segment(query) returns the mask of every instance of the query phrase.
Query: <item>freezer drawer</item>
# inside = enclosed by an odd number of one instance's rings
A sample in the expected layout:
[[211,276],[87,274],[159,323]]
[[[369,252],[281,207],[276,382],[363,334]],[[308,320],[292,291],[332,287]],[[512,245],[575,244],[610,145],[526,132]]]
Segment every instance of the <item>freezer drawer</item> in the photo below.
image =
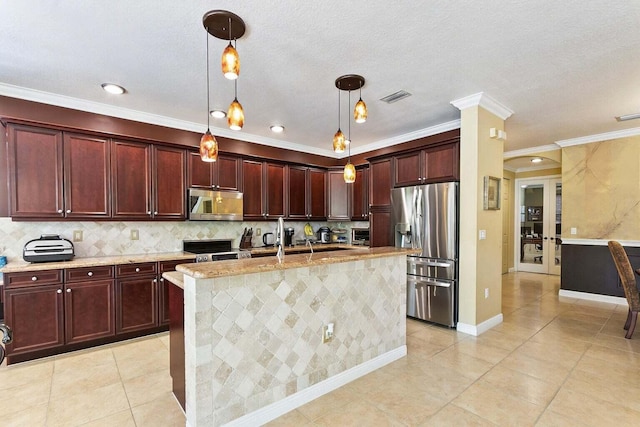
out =
[[416,318],[452,327],[456,325],[456,281],[446,281],[422,277],[407,276],[407,316]]
[[430,278],[450,280],[455,280],[457,276],[456,270],[456,261],[454,260],[429,258],[412,256],[407,256],[407,274],[417,276],[422,276]]

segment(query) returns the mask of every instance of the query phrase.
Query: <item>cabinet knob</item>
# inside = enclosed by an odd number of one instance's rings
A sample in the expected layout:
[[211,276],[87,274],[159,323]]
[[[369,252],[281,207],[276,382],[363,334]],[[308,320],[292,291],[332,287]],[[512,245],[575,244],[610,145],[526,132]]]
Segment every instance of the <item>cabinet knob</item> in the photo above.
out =
[[153,281],[153,283],[157,283],[157,278],[154,278]]
[[92,273],[91,271],[86,274],[90,277],[94,276],[93,275],[93,271]]
[[151,215],[151,211],[147,211],[147,214],[150,215]]
[[63,211],[64,210],[60,209],[56,212],[61,213],[63,213]]
[[69,209],[65,211],[67,212],[65,213],[71,213],[72,212],[71,209]]
[[33,281],[37,281],[38,280],[37,276],[32,276],[31,280]]
[[57,292],[59,294],[63,293],[62,292],[62,289],[58,289]]
[[71,289],[69,288],[67,288],[66,291],[67,293],[71,293]]
[[164,283],[164,278],[160,278],[160,282]]
[[136,272],[140,272],[140,268],[136,268],[135,271]]
[[154,215],[158,215],[158,211],[154,211]]

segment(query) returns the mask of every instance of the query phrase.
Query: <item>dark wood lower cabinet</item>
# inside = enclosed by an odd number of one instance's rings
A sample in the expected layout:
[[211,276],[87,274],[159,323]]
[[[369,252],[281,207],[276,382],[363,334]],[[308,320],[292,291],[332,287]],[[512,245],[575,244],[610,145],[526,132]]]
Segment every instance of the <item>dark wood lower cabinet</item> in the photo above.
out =
[[66,284],[64,297],[65,313],[65,340],[67,344],[88,341],[115,335],[115,323],[113,313],[113,304],[114,280],[97,280],[83,283]]
[[158,285],[157,276],[150,276],[122,279],[116,280],[116,332],[118,334],[143,330],[152,328],[156,326],[158,321],[157,299]]
[[64,342],[64,306],[63,284],[57,284],[11,289],[5,289],[5,323],[13,330],[13,340],[6,348],[10,363],[10,355],[37,351],[62,346]]

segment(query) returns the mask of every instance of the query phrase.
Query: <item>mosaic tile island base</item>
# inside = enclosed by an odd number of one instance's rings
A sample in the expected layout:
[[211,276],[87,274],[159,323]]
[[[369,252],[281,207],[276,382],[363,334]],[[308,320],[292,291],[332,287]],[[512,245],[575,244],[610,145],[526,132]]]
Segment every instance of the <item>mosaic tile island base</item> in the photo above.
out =
[[[281,264],[276,257],[180,265],[177,272],[163,276],[184,288],[184,329],[187,426],[248,425],[261,424],[388,363],[406,355],[406,255],[412,252],[393,248],[370,248],[326,253],[287,255]],[[329,323],[335,323],[334,338],[327,343],[322,344],[322,327]]]

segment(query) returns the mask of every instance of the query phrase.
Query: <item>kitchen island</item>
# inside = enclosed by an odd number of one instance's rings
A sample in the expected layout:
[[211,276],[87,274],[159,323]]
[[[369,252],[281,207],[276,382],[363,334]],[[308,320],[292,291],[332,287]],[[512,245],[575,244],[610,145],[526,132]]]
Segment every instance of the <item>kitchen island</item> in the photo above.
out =
[[[184,366],[187,424],[191,426],[211,426],[229,423],[236,425],[260,425],[366,374],[406,355],[406,256],[410,251],[393,248],[366,248],[310,254],[286,255],[281,264],[275,257],[179,265],[174,273],[165,273],[165,278],[183,289],[183,323]],[[332,322],[334,326],[333,338],[323,344],[323,328]],[[172,317],[176,301],[171,301]]]

